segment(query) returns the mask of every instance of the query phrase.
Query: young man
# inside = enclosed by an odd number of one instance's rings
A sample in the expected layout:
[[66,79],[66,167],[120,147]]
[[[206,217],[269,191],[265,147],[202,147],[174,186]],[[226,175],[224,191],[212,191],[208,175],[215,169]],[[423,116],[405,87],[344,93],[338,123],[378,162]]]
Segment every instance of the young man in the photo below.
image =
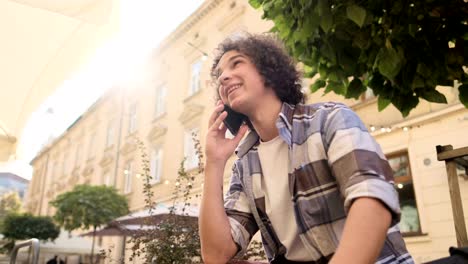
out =
[[[210,118],[205,147],[206,155],[205,179],[200,216],[200,232],[203,260],[207,263],[224,263],[243,255],[253,235],[260,230],[265,250],[271,263],[413,263],[397,226],[400,215],[397,193],[394,188],[392,171],[381,150],[355,113],[342,104],[328,103],[305,105],[298,74],[294,62],[274,38],[263,35],[248,35],[237,39],[228,39],[221,43],[212,68],[212,73],[219,83],[218,91],[220,98]],[[241,143],[248,129],[244,124],[233,139],[225,138],[226,127],[222,124],[227,115],[222,104],[227,104],[234,110],[247,116],[251,130]],[[223,178],[226,162],[235,150],[238,157],[234,165],[229,189],[223,201]]]

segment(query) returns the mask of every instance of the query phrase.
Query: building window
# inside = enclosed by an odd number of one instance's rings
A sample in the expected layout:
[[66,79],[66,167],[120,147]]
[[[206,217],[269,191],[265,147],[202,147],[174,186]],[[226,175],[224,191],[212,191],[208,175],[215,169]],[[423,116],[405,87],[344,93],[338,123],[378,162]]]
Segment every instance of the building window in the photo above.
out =
[[124,193],[127,194],[131,192],[132,190],[132,180],[133,170],[133,166],[132,162],[128,162],[125,166],[124,173]]
[[165,113],[166,110],[166,106],[165,101],[166,97],[167,89],[165,85],[163,85],[156,88],[155,108],[155,117],[158,117]]
[[150,174],[151,178],[150,183],[153,184],[160,182],[162,171],[162,148],[158,147],[157,147],[152,150],[151,154],[150,165]]
[[128,133],[130,134],[136,131],[137,127],[137,105],[136,103],[132,103],[129,107],[129,118],[128,129]]
[[418,210],[410,168],[409,160],[407,152],[393,154],[388,156],[388,160],[394,175],[395,187],[398,192],[402,216],[399,225],[401,232],[405,235],[417,235],[421,234],[421,230]]
[[193,136],[194,132],[197,136],[198,134],[198,128],[194,128],[189,130],[185,131],[184,140],[184,145],[185,169],[189,170],[194,168],[198,166],[198,155],[196,151],[194,139],[193,141]]
[[110,121],[107,128],[106,139],[106,147],[110,147],[113,143],[114,139],[114,126],[113,121]]
[[189,91],[189,96],[197,92],[200,88],[200,78],[202,66],[202,60],[200,59],[191,65],[191,75]]

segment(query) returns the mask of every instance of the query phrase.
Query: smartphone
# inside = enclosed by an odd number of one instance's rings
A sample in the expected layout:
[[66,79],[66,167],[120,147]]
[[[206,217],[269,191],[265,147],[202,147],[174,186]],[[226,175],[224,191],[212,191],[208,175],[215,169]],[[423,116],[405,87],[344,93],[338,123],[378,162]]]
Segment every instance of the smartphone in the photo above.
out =
[[247,116],[241,113],[239,113],[233,110],[227,105],[225,103],[224,107],[224,111],[228,112],[227,113],[227,117],[223,121],[226,127],[227,127],[233,136],[237,135],[238,132],[242,124],[246,121],[247,117]]

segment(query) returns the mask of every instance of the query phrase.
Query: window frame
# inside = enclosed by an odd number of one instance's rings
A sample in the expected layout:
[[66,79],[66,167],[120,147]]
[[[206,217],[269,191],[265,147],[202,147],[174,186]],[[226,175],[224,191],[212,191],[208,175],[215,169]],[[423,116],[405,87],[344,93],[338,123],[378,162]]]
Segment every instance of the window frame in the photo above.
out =
[[107,148],[113,145],[114,137],[115,136],[114,121],[112,120],[110,121],[109,121],[106,132],[106,148]]
[[124,180],[123,193],[126,194],[131,194],[133,185],[132,187],[133,165],[133,161],[129,161],[125,163],[124,172]]
[[190,69],[190,82],[189,91],[188,95],[190,96],[196,93],[200,90],[201,90],[201,75],[203,66],[203,62],[202,58],[198,58],[191,64]]
[[167,86],[164,84],[157,86],[155,90],[155,99],[154,112],[154,116],[157,117],[162,116],[165,112],[166,114],[166,102],[165,100],[167,96]]
[[[398,188],[398,184],[403,183],[412,183],[412,190],[418,218],[418,231],[414,231],[404,232],[401,229],[400,231],[403,237],[409,237],[425,235],[422,231],[421,220],[421,215],[420,208],[417,201],[415,189],[414,182],[411,170],[411,165],[409,157],[409,154],[407,150],[400,150],[402,151],[395,152],[385,155],[389,163],[390,168],[390,160],[399,157],[406,156],[407,164],[407,174],[402,176],[393,177],[394,179],[394,186],[399,196]],[[401,206],[401,201],[399,198],[400,208]],[[393,168],[392,171],[393,174]]]
[[199,134],[200,129],[197,127],[192,127],[194,128],[186,129],[184,132],[184,166],[186,170],[191,170],[197,167],[198,165],[198,157],[195,146],[195,143],[192,138],[192,132],[196,132],[198,136]]
[[134,102],[130,104],[128,109],[129,109],[128,129],[127,130],[128,134],[130,134],[134,133],[137,129],[137,104],[138,103]]
[[[152,149],[150,159],[150,176],[152,177],[150,180],[150,184],[155,184],[161,182],[162,172],[162,168],[163,162],[162,164],[163,155],[163,151],[162,147],[158,146],[157,146]],[[153,157],[157,157],[157,159],[155,158]]]

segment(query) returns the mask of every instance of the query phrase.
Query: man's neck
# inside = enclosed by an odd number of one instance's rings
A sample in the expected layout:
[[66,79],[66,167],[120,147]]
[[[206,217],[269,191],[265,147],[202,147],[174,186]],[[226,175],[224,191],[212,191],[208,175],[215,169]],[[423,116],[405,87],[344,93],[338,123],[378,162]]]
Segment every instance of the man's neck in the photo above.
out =
[[249,114],[249,118],[262,141],[266,142],[271,140],[278,136],[279,132],[276,126],[276,122],[282,107],[282,102],[276,97],[271,100],[262,100],[263,102],[259,103],[258,107],[256,107],[255,112],[250,115]]

